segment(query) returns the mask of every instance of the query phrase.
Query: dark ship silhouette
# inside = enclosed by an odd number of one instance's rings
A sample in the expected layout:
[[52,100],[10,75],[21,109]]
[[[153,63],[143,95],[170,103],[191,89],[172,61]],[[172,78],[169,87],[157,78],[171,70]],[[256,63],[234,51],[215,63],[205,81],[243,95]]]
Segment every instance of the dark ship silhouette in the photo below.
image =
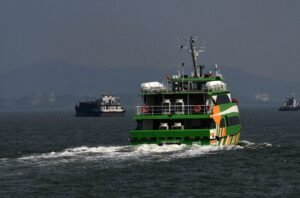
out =
[[292,96],[293,97],[286,98],[284,102],[283,106],[281,106],[279,107],[279,111],[298,111],[300,108],[299,102],[297,102],[297,100]]
[[101,98],[102,99],[97,99],[93,101],[89,101],[79,102],[79,104],[76,104],[75,109],[77,118],[78,117],[94,117],[106,115],[119,115],[125,113],[125,109],[121,106],[120,99],[109,93],[107,94],[103,94]]

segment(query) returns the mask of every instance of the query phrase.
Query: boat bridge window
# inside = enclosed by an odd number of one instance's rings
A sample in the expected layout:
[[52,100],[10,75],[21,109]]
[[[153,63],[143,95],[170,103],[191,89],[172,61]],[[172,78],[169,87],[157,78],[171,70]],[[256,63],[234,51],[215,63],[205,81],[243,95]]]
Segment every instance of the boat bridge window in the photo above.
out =
[[193,82],[192,85],[192,89],[195,90],[202,90],[202,84],[199,82]]
[[238,116],[235,116],[231,117],[227,117],[227,124],[228,126],[232,126],[240,124],[240,121]]
[[139,121],[138,119],[137,124],[136,130],[142,130],[143,128],[143,123],[140,119]]
[[151,120],[138,120],[137,123],[137,128],[135,129],[140,130],[148,130],[153,128],[153,121]]
[[228,96],[229,95],[218,95],[216,100],[216,104],[223,104],[230,103],[231,102]]
[[192,119],[194,120],[187,120],[186,127],[190,129],[211,129],[215,128],[215,122],[211,119],[194,119],[196,120]]

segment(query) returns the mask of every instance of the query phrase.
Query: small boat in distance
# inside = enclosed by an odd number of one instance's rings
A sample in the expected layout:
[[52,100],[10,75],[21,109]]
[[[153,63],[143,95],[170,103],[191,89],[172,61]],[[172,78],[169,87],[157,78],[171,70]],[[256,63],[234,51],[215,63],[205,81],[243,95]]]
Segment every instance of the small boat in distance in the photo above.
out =
[[300,105],[298,101],[292,96],[293,97],[285,98],[285,100],[283,106],[281,106],[279,107],[279,111],[298,111],[300,109]]
[[109,93],[102,95],[101,99],[97,99],[92,101],[88,101],[80,102],[75,106],[76,116],[79,117],[95,117],[107,115],[107,116],[114,115],[119,115],[125,113],[125,109],[121,106],[120,99]]

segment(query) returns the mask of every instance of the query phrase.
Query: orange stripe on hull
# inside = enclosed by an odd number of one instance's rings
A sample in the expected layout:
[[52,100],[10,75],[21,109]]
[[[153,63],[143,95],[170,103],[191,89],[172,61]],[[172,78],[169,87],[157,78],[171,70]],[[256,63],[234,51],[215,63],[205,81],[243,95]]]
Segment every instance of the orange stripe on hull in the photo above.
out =
[[210,140],[210,145],[216,145],[217,144],[217,140]]
[[218,106],[213,106],[213,115],[210,116],[215,122],[217,125],[220,125],[221,119],[221,115],[215,115],[220,113],[220,106],[216,105]]
[[219,139],[221,140],[216,143],[219,145],[237,145],[239,143],[240,133],[239,131],[237,134],[232,136],[228,135],[224,137],[224,136]]
[[227,135],[226,130],[226,128],[222,128],[222,132],[221,136],[226,136]]
[[230,143],[230,136],[228,135],[226,139],[226,141],[225,145],[229,145]]

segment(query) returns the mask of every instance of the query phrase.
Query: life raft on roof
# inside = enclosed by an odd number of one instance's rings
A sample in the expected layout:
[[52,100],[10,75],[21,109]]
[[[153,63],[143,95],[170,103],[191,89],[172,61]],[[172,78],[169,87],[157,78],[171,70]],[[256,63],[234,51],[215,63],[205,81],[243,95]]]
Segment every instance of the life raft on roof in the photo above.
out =
[[226,90],[226,84],[224,82],[220,81],[210,81],[206,83],[206,86],[209,91],[221,91]]
[[142,88],[140,89],[144,91],[155,90],[160,90],[165,89],[164,85],[158,82],[145,82],[147,83],[142,83],[140,87]]

